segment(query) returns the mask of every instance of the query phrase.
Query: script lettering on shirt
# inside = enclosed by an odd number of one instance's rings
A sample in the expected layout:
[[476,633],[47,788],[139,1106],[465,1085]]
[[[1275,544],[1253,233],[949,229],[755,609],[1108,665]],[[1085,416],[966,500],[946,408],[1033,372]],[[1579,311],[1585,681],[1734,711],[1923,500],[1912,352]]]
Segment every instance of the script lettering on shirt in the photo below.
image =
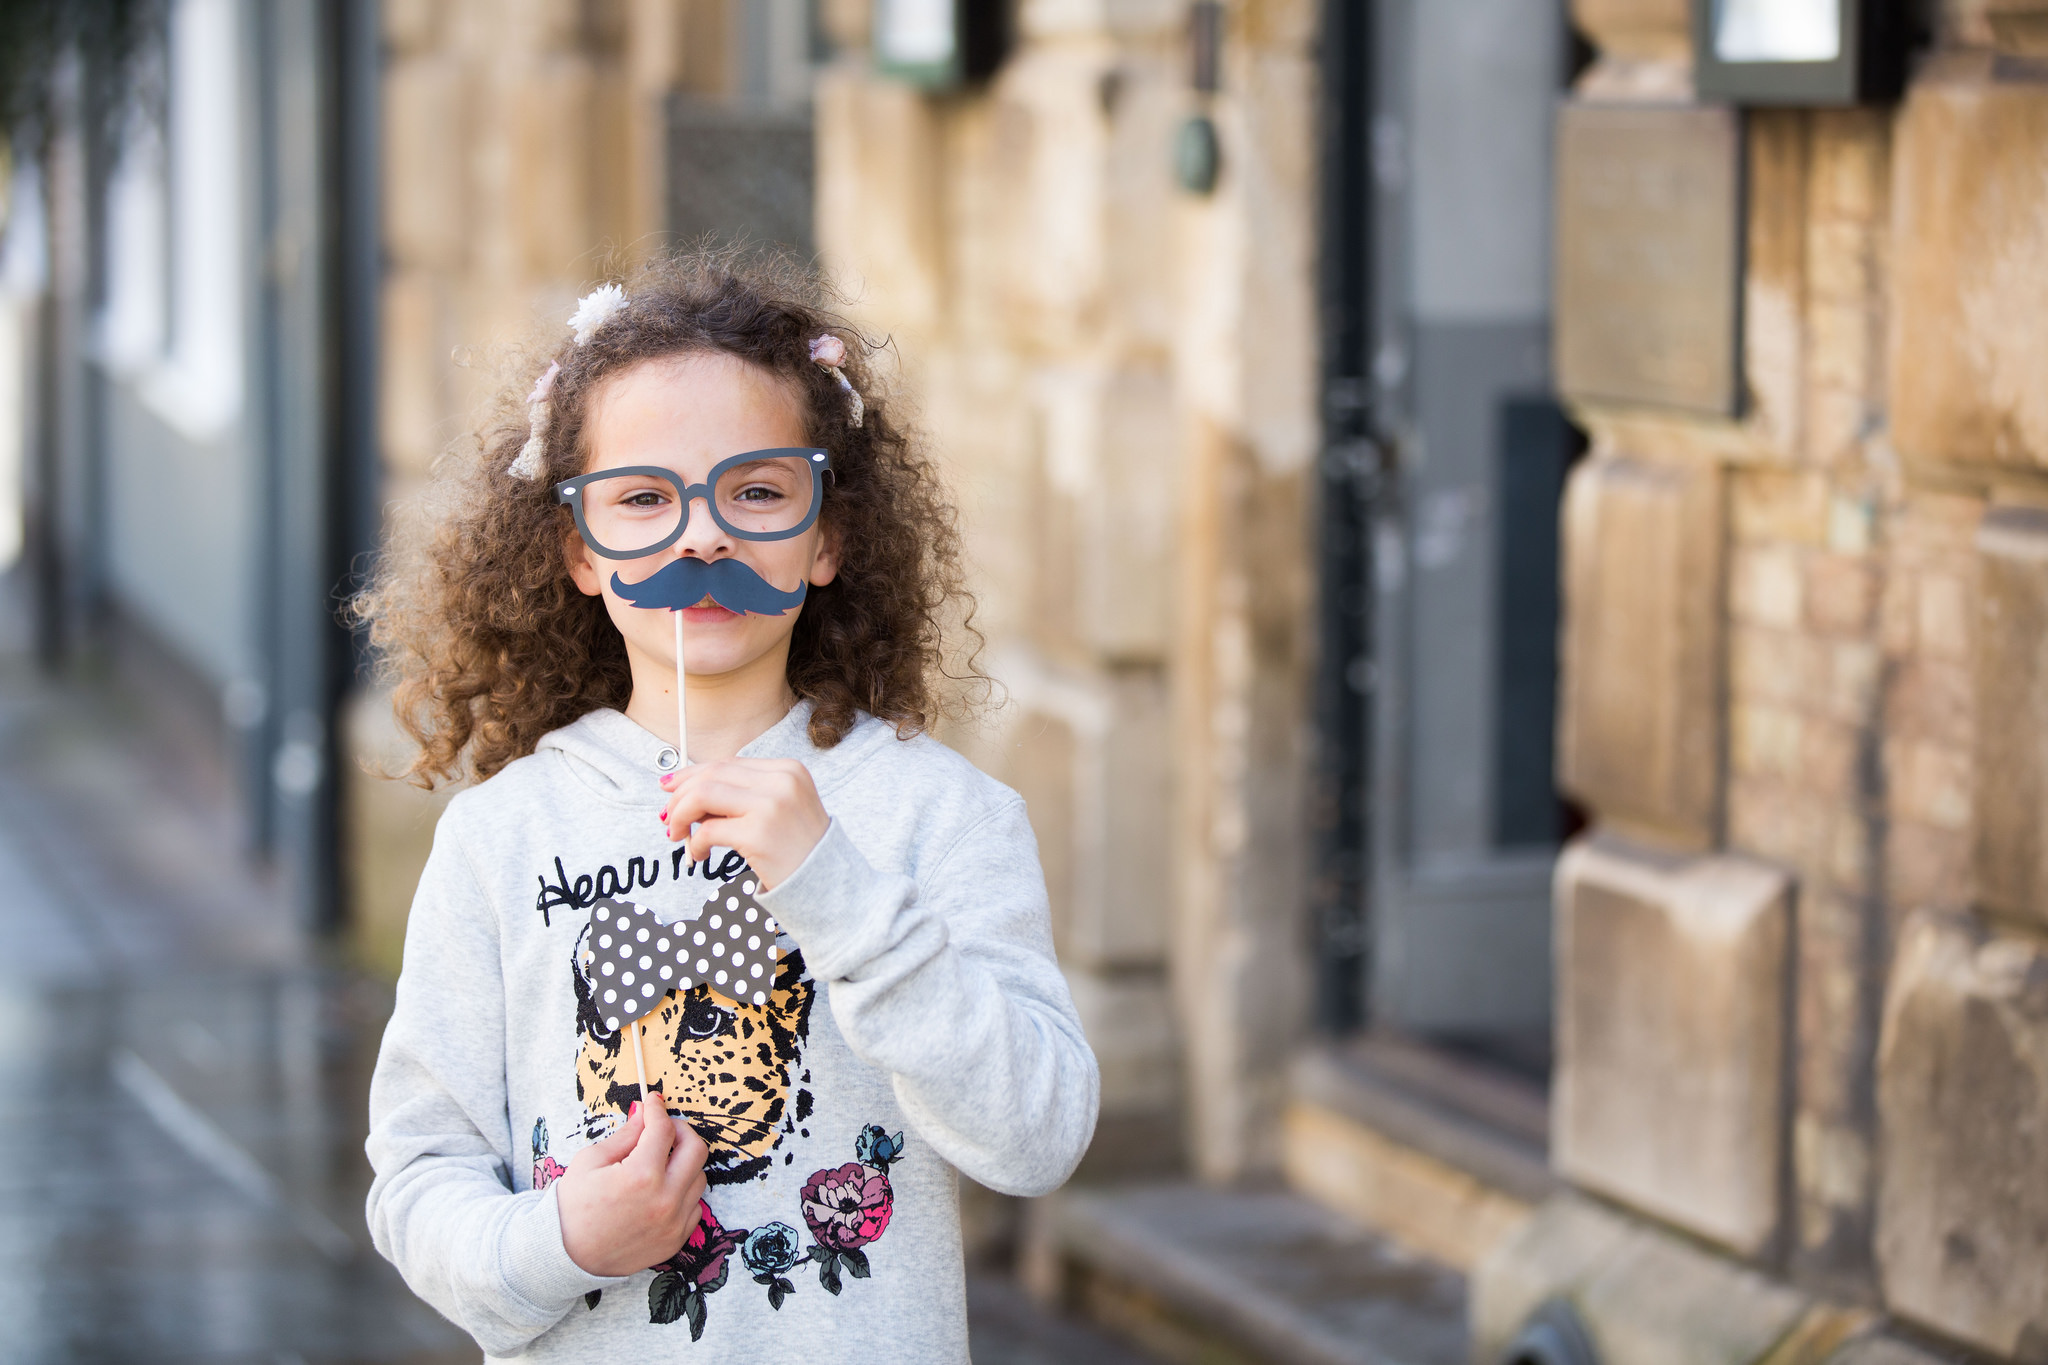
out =
[[[663,859],[659,854],[651,857],[636,856],[626,860],[623,872],[611,864],[600,865],[595,872],[570,877],[560,856],[553,858],[554,880],[551,884],[545,872],[536,875],[540,888],[534,905],[549,928],[553,910],[585,911],[600,897],[627,897],[634,889],[654,887],[661,879]],[[716,862],[689,860],[685,847],[672,850],[667,861],[670,881],[692,879],[730,881],[747,866],[744,857],[735,850],[726,850]]]

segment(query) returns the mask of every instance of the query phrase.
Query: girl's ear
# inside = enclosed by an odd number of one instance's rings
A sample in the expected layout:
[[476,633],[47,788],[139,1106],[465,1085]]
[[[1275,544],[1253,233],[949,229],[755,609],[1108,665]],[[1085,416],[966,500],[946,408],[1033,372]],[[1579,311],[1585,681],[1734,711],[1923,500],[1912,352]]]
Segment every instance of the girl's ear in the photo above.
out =
[[565,564],[575,585],[585,596],[601,596],[603,578],[582,538],[575,530],[571,529],[565,536],[563,551]]
[[831,523],[821,521],[819,528],[821,533],[805,580],[813,587],[822,587],[834,581],[840,564],[841,540],[838,528]]

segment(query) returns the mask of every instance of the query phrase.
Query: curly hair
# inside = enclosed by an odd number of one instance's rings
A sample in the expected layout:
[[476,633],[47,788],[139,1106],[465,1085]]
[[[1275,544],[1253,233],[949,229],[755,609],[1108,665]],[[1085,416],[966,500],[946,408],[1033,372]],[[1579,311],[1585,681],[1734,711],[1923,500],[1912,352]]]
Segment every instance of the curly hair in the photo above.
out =
[[[427,493],[394,526],[370,583],[351,603],[351,615],[367,628],[402,727],[419,747],[403,775],[424,786],[464,777],[483,779],[534,749],[541,736],[599,707],[624,707],[633,689],[626,649],[600,598],[583,595],[572,582],[564,553],[574,533],[571,512],[555,500],[553,485],[585,469],[590,406],[608,381],[642,362],[695,353],[724,353],[769,370],[796,396],[809,443],[833,452],[821,517],[839,541],[840,566],[832,583],[812,590],[795,625],[786,669],[790,689],[813,704],[808,736],[822,749],[838,744],[863,711],[893,724],[904,738],[933,726],[948,707],[940,686],[948,678],[980,679],[969,648],[962,673],[948,673],[943,653],[948,618],[978,644],[960,562],[955,512],[930,462],[891,413],[869,365],[872,344],[827,305],[830,294],[814,270],[783,256],[726,250],[694,252],[651,263],[627,283],[628,303],[582,345],[564,344],[527,371],[560,365],[550,391],[542,477],[530,480],[507,472],[528,436],[528,415],[517,387],[507,385],[476,439],[442,457]],[[844,372],[866,398],[865,421],[853,426],[847,395],[810,355],[810,341],[828,332],[845,342]]]

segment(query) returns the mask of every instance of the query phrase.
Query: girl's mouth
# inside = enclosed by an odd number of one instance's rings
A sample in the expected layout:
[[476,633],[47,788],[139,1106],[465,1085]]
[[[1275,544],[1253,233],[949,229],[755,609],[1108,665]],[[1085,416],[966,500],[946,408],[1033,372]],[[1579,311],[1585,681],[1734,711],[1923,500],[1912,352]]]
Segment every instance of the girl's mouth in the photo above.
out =
[[708,594],[699,603],[683,610],[682,614],[686,623],[701,625],[713,624],[734,618],[738,614],[715,603]]

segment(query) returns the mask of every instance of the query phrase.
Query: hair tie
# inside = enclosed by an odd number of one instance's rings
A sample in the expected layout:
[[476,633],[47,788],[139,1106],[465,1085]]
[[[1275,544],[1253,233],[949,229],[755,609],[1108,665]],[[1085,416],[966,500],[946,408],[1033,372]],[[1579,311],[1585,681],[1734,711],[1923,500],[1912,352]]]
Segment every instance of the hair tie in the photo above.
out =
[[[560,371],[560,361],[554,361],[539,377],[526,400],[529,411],[529,437],[506,472],[513,476],[532,480],[541,478],[545,467],[545,434],[551,414],[550,396],[553,383]],[[608,322],[627,306],[627,298],[621,285],[611,283],[599,287],[579,299],[576,310],[568,320],[576,346],[583,346]]]
[[506,472],[514,476],[531,480],[540,478],[544,470],[545,456],[545,433],[550,414],[550,396],[552,385],[560,370],[559,362],[551,362],[547,369],[540,375],[526,400],[529,412],[529,437]]
[[828,333],[812,339],[809,344],[809,355],[811,360],[830,372],[849,399],[849,416],[851,425],[857,428],[863,425],[865,404],[862,398],[842,370],[846,355],[845,345],[841,337]]

